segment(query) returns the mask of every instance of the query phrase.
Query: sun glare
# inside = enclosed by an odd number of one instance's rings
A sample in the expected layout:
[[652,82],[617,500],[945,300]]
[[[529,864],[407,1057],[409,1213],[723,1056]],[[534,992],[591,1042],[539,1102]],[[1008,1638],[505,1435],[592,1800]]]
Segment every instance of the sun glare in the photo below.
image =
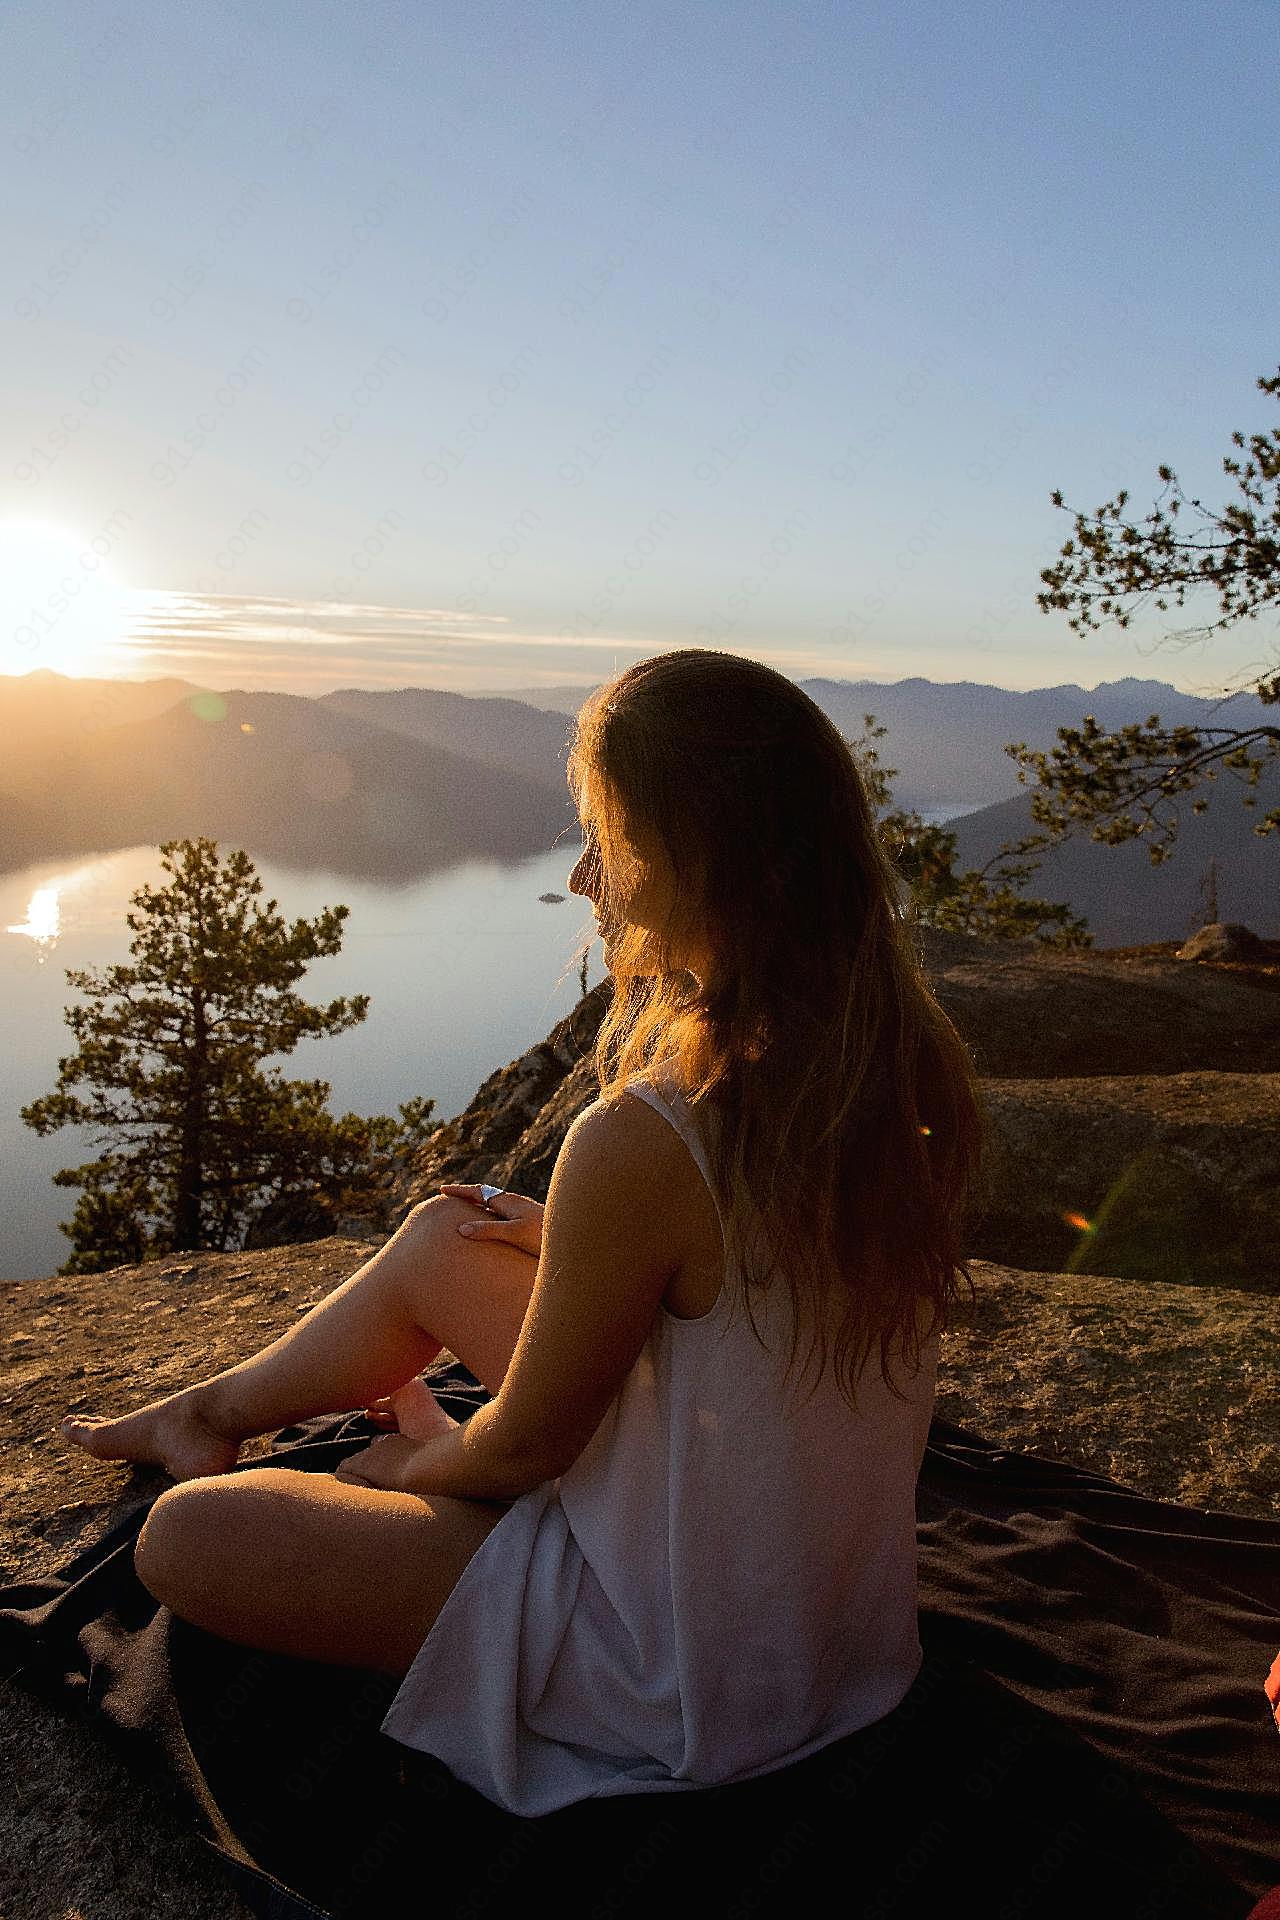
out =
[[88,540],[55,523],[32,519],[0,520],[0,672],[23,674],[41,667],[78,676],[111,672],[119,663],[119,648],[128,628],[128,596],[107,558],[119,542],[127,516],[117,515]]
[[57,884],[36,889],[29,902],[25,921],[7,925],[6,932],[24,936],[32,940],[41,955],[56,943],[61,930],[61,919],[59,899],[61,889]]

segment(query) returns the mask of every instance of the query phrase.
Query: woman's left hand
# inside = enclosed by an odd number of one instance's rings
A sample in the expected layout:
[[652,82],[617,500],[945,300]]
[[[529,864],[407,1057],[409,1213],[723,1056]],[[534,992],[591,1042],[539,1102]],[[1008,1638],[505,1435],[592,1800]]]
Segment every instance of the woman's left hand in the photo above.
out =
[[412,1458],[420,1452],[422,1443],[395,1431],[378,1437],[366,1448],[347,1457],[335,1470],[334,1477],[346,1483],[360,1484],[385,1490],[405,1491],[404,1475]]

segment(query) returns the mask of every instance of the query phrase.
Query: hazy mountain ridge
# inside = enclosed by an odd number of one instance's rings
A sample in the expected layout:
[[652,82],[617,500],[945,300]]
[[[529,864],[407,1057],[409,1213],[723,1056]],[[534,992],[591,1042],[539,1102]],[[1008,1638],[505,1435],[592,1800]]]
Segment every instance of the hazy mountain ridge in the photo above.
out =
[[204,833],[302,868],[321,866],[373,878],[403,880],[473,856],[519,859],[548,848],[575,822],[571,802],[562,784],[383,727],[306,696],[232,691],[195,700],[186,692],[157,712],[145,711],[118,724],[84,724],[117,683],[80,683],[68,701],[67,724],[59,730],[47,707],[61,695],[45,681],[36,696],[0,687],[0,717],[9,733],[24,726],[39,750],[7,761],[0,779],[0,863],[8,867],[63,853],[95,851]]
[[[1263,814],[1280,803],[1280,763],[1272,763],[1261,775],[1256,789],[1245,788],[1243,775],[1228,770],[1156,810],[1162,819],[1176,806],[1179,831],[1165,861],[1153,867],[1147,847],[1154,834],[1114,846],[1093,839],[1083,823],[1068,839],[1038,855],[1039,866],[1022,890],[1033,897],[1068,902],[1076,913],[1085,915],[1097,946],[1125,945],[1185,938],[1195,928],[1211,919],[1242,922],[1264,939],[1280,938],[1280,831],[1261,837],[1251,830]],[[1042,830],[1033,819],[1031,782],[1015,798],[980,809],[948,824],[956,840],[956,869],[981,868],[1001,847]],[[1208,909],[1208,882],[1211,860],[1216,866],[1217,911]],[[1193,798],[1208,802],[1202,814],[1192,813]],[[1251,809],[1242,804],[1247,793],[1257,802]]]
[[[1059,727],[1079,727],[1088,713],[1108,732],[1143,723],[1155,712],[1163,724],[1240,729],[1273,721],[1273,710],[1244,689],[1226,697],[1190,695],[1157,680],[1129,676],[1088,689],[1075,683],[1028,690],[1009,690],[974,681],[936,682],[918,676],[887,683],[818,677],[798,682],[851,741],[862,737],[867,712],[889,730],[875,745],[882,763],[898,770],[892,783],[896,804],[926,812],[943,806],[978,808],[948,823],[957,840],[957,869],[980,868],[1002,847],[1039,830],[1031,815],[1032,776],[1019,783],[1017,761],[1003,749],[1014,740],[1046,753],[1057,745]],[[1033,896],[1067,903],[1086,918],[1098,946],[1180,939],[1206,919],[1205,885],[1211,859],[1217,862],[1218,919],[1243,921],[1264,937],[1280,937],[1280,835],[1258,836],[1250,828],[1280,797],[1280,767],[1271,766],[1252,792],[1257,807],[1245,809],[1243,776],[1227,771],[1176,800],[1179,837],[1167,861],[1153,867],[1144,840],[1113,847],[1092,839],[1087,826],[1047,853],[1023,890]],[[538,698],[582,696],[581,688],[537,689]],[[1204,814],[1193,814],[1190,803],[1201,797],[1209,802]]]
[[173,678],[144,681],[73,679],[43,668],[25,676],[0,676],[0,715],[4,728],[4,754],[0,769],[0,787],[8,788],[19,771],[26,777],[48,778],[47,755],[56,748],[76,756],[92,737],[104,729],[154,717],[205,690],[195,685]]
[[1047,751],[1056,746],[1059,727],[1079,727],[1090,713],[1104,730],[1115,731],[1158,714],[1162,724],[1244,728],[1273,715],[1256,696],[1242,691],[1226,699],[1189,695],[1158,681],[1130,678],[1100,684],[1091,691],[1074,684],[1025,691],[1009,690],[969,681],[941,683],[915,678],[887,684],[814,679],[799,683],[849,739],[859,738],[867,711],[889,730],[876,747],[882,762],[899,770],[895,790],[900,803],[924,809],[950,801],[983,805],[1019,795],[1018,766],[1005,744],[1024,741],[1034,750]]
[[547,712],[509,695],[477,696],[430,688],[408,688],[396,691],[344,689],[319,697],[317,704],[399,735],[462,753],[475,760],[521,772],[529,778],[565,791],[565,764],[572,732],[570,716]]
[[[0,680],[0,717],[7,745],[0,777],[0,865],[8,869],[50,858],[205,832],[290,864],[391,881],[408,879],[473,856],[517,858],[550,848],[575,823],[564,775],[573,714],[590,688],[567,686],[527,690],[528,698],[413,687],[394,690],[344,689],[321,697],[239,690],[213,695],[180,681],[74,681],[46,671]],[[891,769],[895,804],[927,812],[972,809],[954,822],[960,868],[983,865],[998,848],[1031,832],[1031,791],[1004,747],[1013,740],[1049,752],[1061,727],[1080,725],[1089,712],[1109,731],[1159,715],[1164,723],[1243,728],[1271,717],[1257,696],[1243,691],[1222,699],[1186,694],[1159,681],[1128,677],[1089,689],[1073,684],[1017,692],[973,681],[867,682],[815,677],[799,683],[851,741],[861,737],[867,712],[889,729],[876,750]],[[1046,855],[1025,890],[1085,914],[1098,945],[1182,937],[1205,918],[1204,882],[1210,858],[1218,862],[1219,918],[1244,920],[1265,937],[1280,931],[1280,845],[1248,831],[1276,794],[1269,768],[1252,811],[1243,808],[1240,778],[1228,773],[1177,802],[1181,835],[1171,859],[1154,869],[1142,842],[1113,848],[1092,840],[1086,828]],[[1211,803],[1203,816],[1190,811],[1198,794]]]

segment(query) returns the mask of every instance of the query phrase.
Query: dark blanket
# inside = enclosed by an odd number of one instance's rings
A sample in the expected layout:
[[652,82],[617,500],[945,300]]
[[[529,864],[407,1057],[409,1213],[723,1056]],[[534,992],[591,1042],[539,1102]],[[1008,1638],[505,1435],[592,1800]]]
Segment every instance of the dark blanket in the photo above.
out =
[[[0,1590],[0,1673],[72,1710],[91,1714],[132,1761],[177,1794],[251,1910],[281,1920],[316,1914],[447,1917],[507,1913],[542,1895],[559,1915],[792,1913],[818,1900],[850,1920],[948,1914],[972,1900],[983,1915],[1240,1920],[1280,1878],[1280,1738],[1262,1686],[1280,1643],[1280,1524],[1149,1500],[1107,1478],[998,1445],[936,1418],[919,1483],[920,1617],[926,1664],[908,1697],[885,1719],[774,1775],[698,1793],[591,1800],[536,1821],[506,1815],[433,1762],[377,1731],[397,1684],[390,1678],[257,1652],[209,1636],[156,1605],[133,1573],[132,1548],[148,1507],[142,1506],[49,1578]],[[325,1472],[376,1435],[361,1415],[286,1428],[272,1443],[278,1464]],[[457,1365],[432,1378],[442,1405],[462,1419],[487,1396]]]

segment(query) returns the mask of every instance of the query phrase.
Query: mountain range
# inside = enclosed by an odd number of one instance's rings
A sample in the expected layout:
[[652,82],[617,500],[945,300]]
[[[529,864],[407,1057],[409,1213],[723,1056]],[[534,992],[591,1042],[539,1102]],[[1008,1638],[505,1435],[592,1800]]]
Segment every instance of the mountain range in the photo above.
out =
[[[1240,773],[1220,769],[1215,779],[1157,808],[1158,819],[1176,818],[1176,836],[1166,857],[1153,866],[1147,846],[1163,832],[1112,846],[1093,839],[1087,826],[1038,856],[1040,864],[1020,890],[1028,896],[1066,904],[1085,916],[1097,947],[1125,946],[1184,939],[1196,928],[1213,920],[1243,923],[1264,939],[1280,939],[1280,829],[1262,837],[1251,830],[1264,813],[1280,805],[1280,762],[1273,761],[1251,790]],[[955,870],[980,869],[1002,848],[1030,833],[1042,831],[1032,817],[1030,785],[1017,798],[974,811],[947,824],[956,839]],[[1208,802],[1202,814],[1192,813],[1192,798]]]
[[[1087,712],[1111,732],[1159,713],[1162,723],[1241,728],[1275,716],[1256,696],[1242,691],[1222,700],[1190,695],[1157,680],[1129,677],[1088,688],[1072,683],[1021,691],[973,682],[938,682],[917,676],[892,683],[812,678],[798,682],[850,740],[862,735],[864,715],[870,711],[889,731],[877,747],[883,761],[900,769],[895,798],[924,812],[954,803],[968,809],[1019,794],[1016,762],[1003,751],[1006,743],[1023,741],[1040,751],[1053,747],[1060,726],[1078,726]],[[575,713],[590,688],[566,685],[518,690],[508,697],[569,715]]]
[[[589,689],[579,684],[481,696],[417,687],[392,691],[344,690],[317,697],[235,690],[219,693],[180,681],[79,681],[45,671],[1,678],[0,868],[202,833],[292,866],[390,882],[414,879],[471,857],[517,859],[549,849],[577,826],[564,775],[573,717]],[[979,865],[1033,828],[1030,785],[1020,784],[1010,742],[1046,751],[1089,713],[1109,732],[1158,714],[1163,723],[1239,729],[1273,714],[1250,692],[1212,701],[1146,678],[1015,691],[978,683],[911,678],[892,683],[814,678],[799,683],[852,742],[862,738],[867,713],[889,729],[875,749],[892,777],[895,804],[951,819],[961,868]],[[1083,829],[1046,855],[1025,890],[1085,914],[1098,945],[1181,938],[1204,919],[1208,862],[1215,861],[1220,918],[1242,919],[1265,937],[1280,935],[1280,833],[1261,838],[1249,830],[1280,788],[1273,764],[1256,790],[1257,809],[1242,808],[1241,776],[1227,772],[1196,792],[1211,804],[1197,817],[1186,795],[1177,805],[1179,838],[1171,858],[1154,868],[1143,844],[1106,846]]]
[[282,693],[229,691],[220,694],[178,683],[75,682],[47,673],[0,681],[0,728],[12,746],[0,771],[0,867],[8,869],[42,859],[204,834],[292,866],[392,882],[410,880],[475,856],[514,860],[545,850],[577,822],[562,771],[568,723],[512,701],[474,702],[450,693],[408,691],[384,724],[363,715],[360,703],[384,696],[334,695],[319,700]]

